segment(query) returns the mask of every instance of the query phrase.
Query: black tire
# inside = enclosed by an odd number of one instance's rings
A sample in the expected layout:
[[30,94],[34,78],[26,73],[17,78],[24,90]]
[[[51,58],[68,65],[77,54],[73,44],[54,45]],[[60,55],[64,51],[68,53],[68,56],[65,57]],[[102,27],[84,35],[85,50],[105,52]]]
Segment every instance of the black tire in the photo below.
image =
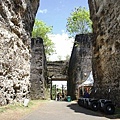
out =
[[90,110],[97,111],[98,111],[98,102],[94,101],[95,102],[91,102],[90,108],[92,109]]
[[78,104],[80,107],[80,100],[78,100]]
[[82,99],[80,104],[83,108],[84,106],[84,100]]
[[115,113],[115,107],[112,103],[108,103],[106,104],[105,104],[104,108],[103,108],[105,113],[111,115]]
[[82,106],[82,99],[78,99],[78,105],[81,106]]

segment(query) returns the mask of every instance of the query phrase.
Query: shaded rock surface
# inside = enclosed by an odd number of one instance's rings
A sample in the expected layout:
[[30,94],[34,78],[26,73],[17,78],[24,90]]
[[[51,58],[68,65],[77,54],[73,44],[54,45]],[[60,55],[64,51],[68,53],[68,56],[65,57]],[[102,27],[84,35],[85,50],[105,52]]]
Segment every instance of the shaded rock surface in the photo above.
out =
[[48,75],[49,79],[56,80],[66,80],[67,78],[68,63],[68,62],[69,61],[48,61],[47,63]]
[[69,95],[74,99],[78,98],[78,86],[87,79],[89,75],[92,70],[92,36],[94,35],[90,34],[79,34],[81,35],[76,35],[75,40],[72,51],[71,57],[69,62],[68,75],[68,81],[67,85],[68,91],[68,95]]
[[44,47],[43,42],[44,41],[40,38],[32,38],[31,43],[31,63],[30,78],[31,85],[30,92],[31,99],[43,99],[45,98],[45,94],[47,83],[47,65],[46,60]]
[[30,37],[32,29],[34,22],[35,15],[39,4],[39,0],[26,0],[28,1],[22,0],[0,0],[0,105],[3,105],[15,102],[20,102],[24,100],[25,98],[29,96],[30,80],[29,82],[30,76],[30,50],[29,52],[30,46]]
[[95,81],[94,88],[94,89],[96,92],[97,93],[93,92],[93,96],[99,98],[103,98],[110,99],[117,103],[117,106],[120,106],[120,62],[120,0],[115,0],[117,1],[111,0],[102,0],[104,1],[98,0],[89,0],[89,5],[90,9],[91,19],[93,22],[93,30],[94,34],[93,45],[93,73]]

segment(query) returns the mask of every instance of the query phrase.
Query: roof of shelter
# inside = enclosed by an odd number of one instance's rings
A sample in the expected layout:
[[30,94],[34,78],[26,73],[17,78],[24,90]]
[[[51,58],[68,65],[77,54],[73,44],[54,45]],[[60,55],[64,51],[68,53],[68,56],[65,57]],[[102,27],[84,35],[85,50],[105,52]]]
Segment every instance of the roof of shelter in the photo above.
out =
[[94,81],[92,71],[91,71],[89,76],[86,81],[79,85],[79,87],[86,86],[93,86]]

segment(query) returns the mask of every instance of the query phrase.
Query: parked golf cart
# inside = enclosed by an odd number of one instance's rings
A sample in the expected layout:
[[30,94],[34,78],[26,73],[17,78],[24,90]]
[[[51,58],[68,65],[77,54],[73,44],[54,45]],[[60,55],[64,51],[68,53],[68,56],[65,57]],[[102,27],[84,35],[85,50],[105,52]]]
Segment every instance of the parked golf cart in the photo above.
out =
[[115,106],[112,102],[111,100],[101,99],[97,100],[99,99],[87,98],[79,98],[78,101],[78,105],[92,110],[94,111],[98,111],[99,110],[105,113],[106,114],[107,114],[111,115],[115,113]]

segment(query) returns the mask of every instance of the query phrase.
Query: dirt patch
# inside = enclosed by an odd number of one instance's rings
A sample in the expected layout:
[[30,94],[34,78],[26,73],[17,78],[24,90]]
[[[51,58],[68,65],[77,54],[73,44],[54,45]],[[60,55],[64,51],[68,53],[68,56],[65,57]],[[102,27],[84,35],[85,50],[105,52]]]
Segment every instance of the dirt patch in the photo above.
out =
[[40,100],[33,100],[35,101],[30,101],[30,104],[29,102],[28,107],[24,107],[24,106],[19,104],[9,105],[1,107],[0,108],[0,120],[18,120],[22,117],[26,115],[39,108],[39,107],[49,101],[44,100],[46,101]]

